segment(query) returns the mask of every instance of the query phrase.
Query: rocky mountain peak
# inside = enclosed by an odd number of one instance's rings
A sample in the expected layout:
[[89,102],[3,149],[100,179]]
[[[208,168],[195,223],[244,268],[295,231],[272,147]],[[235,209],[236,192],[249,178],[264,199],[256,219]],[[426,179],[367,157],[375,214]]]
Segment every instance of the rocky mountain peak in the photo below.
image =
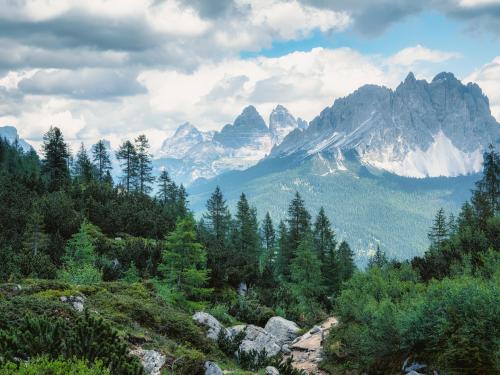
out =
[[31,145],[27,143],[24,139],[20,138],[16,127],[8,125],[4,126],[0,126],[0,138],[5,139],[11,144],[17,141],[19,146],[26,152],[30,151],[33,149]]
[[298,122],[289,112],[284,106],[278,104],[273,110],[270,115],[269,120],[269,128],[271,132],[273,139],[273,144],[277,144],[281,143],[285,136],[298,127]]

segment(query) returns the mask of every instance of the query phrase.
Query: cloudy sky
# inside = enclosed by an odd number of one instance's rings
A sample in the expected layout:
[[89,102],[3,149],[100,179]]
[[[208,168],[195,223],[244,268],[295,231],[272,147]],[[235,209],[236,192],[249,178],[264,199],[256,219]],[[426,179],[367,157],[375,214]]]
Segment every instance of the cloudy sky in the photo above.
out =
[[22,137],[36,144],[51,125],[59,126],[74,147],[80,140],[90,144],[100,138],[109,139],[115,147],[124,139],[146,132],[155,148],[181,123],[188,121],[205,130],[218,129],[235,118],[246,105],[254,104],[266,120],[275,104],[284,104],[294,115],[310,120],[338,97],[343,97],[365,83],[381,84],[394,88],[412,70],[418,78],[430,79],[439,71],[450,71],[465,82],[476,81],[489,97],[493,113],[500,121],[500,0],[84,0],[0,0],[0,125],[15,125]]

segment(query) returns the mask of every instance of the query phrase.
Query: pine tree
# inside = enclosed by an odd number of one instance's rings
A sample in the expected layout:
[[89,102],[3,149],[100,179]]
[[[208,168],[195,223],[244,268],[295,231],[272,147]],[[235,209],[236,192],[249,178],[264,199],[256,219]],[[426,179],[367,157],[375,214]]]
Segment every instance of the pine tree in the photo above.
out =
[[49,131],[44,135],[43,140],[42,152],[44,157],[42,161],[42,172],[48,183],[48,187],[49,191],[57,191],[62,189],[67,186],[70,180],[69,166],[69,159],[70,155],[68,147],[59,128],[55,127],[51,127]]
[[157,196],[159,200],[162,204],[167,205],[176,194],[176,188],[173,195],[173,183],[166,169],[163,169],[160,174],[158,178],[158,189]]
[[339,246],[337,253],[337,265],[336,269],[337,277],[337,289],[339,290],[341,284],[351,278],[356,268],[354,260],[354,253],[351,249],[347,242],[342,241]]
[[192,300],[200,300],[206,297],[210,294],[211,290],[206,287],[208,281],[209,273],[207,266],[207,253],[201,244],[197,241],[196,230],[195,228],[196,224],[192,216],[188,215],[187,217],[179,221],[174,231],[166,237],[165,250],[162,255],[162,263],[159,268],[160,272],[165,275],[165,279],[169,285],[173,285],[178,291],[182,292],[187,299]]
[[82,142],[79,150],[74,161],[73,168],[73,173],[76,179],[84,183],[88,183],[92,180],[93,176],[93,167],[91,162],[88,156],[87,151],[83,143]]
[[315,221],[314,228],[314,241],[315,249],[319,258],[321,262],[324,262],[326,257],[334,251],[336,244],[335,235],[331,227],[330,221],[326,215],[323,207],[322,206]]
[[481,180],[476,183],[476,189],[473,196],[473,202],[485,202],[485,205],[480,207],[476,207],[476,209],[481,209],[482,213],[485,217],[490,217],[500,212],[500,174],[499,155],[495,151],[494,147],[490,144],[489,151],[484,154],[483,159],[483,176]]
[[313,239],[311,234],[307,234],[302,240],[298,246],[296,255],[291,264],[291,280],[294,284],[294,288],[300,295],[306,299],[314,299],[320,296],[323,292],[321,270],[321,263],[315,252]]
[[381,250],[379,245],[377,245],[377,249],[374,255],[369,259],[368,264],[368,268],[378,267],[381,268],[388,264],[388,260],[386,256],[384,251]]
[[257,219],[255,210],[251,208],[246,198],[245,194],[242,193],[237,204],[237,210],[231,242],[232,244],[232,255],[231,253],[232,266],[229,272],[229,276],[234,285],[238,285],[241,281],[249,284],[256,281],[258,276],[259,260],[260,251]]
[[444,210],[442,207],[438,211],[435,217],[432,228],[428,234],[429,239],[434,247],[441,244],[448,238],[449,233],[448,232],[448,225]]
[[176,207],[177,217],[181,218],[185,217],[188,213],[189,212],[188,205],[188,195],[183,185],[181,184],[178,189],[177,192],[177,198]]
[[92,156],[96,171],[96,176],[99,182],[104,182],[108,173],[112,170],[111,162],[110,157],[106,144],[104,140],[100,140],[95,144],[93,145],[92,150]]
[[152,163],[151,159],[152,157],[149,151],[150,147],[149,142],[145,135],[139,135],[135,140],[135,147],[137,154],[137,166],[138,188],[139,192],[146,194],[152,190],[150,184],[154,182],[154,178],[152,174]]
[[288,243],[288,230],[285,223],[281,220],[278,227],[278,271],[279,275],[286,279],[290,277],[290,261],[291,257],[288,251],[289,248]]
[[123,171],[122,179],[124,186],[125,190],[128,192],[132,191],[136,184],[138,173],[138,162],[137,153],[135,147],[131,142],[127,140],[120,147],[116,154],[116,158],[121,161],[122,173]]
[[263,244],[264,249],[265,249],[267,254],[271,254],[272,251],[274,251],[276,237],[274,228],[272,220],[269,212],[267,212],[261,229]]
[[[288,210],[287,224],[288,230],[286,247],[280,251],[285,265],[289,265],[294,257],[299,244],[311,231],[311,225],[310,223],[311,217],[305,207],[304,202],[297,191],[294,198],[290,204]],[[285,271],[287,271],[287,266],[285,266]],[[284,276],[289,276],[286,272]]]
[[228,240],[231,221],[231,217],[225,200],[219,187],[217,186],[207,203],[207,211],[203,216],[205,225],[207,232],[206,244],[208,256],[208,266],[211,270],[211,279],[212,285],[216,285],[220,286],[227,281],[227,269],[229,261]]

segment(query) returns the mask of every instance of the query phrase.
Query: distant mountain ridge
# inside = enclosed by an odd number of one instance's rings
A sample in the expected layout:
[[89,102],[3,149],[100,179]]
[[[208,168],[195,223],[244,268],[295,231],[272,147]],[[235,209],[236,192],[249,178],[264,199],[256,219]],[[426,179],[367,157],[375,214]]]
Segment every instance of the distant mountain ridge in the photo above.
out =
[[364,164],[402,176],[419,178],[444,176],[449,177],[479,172],[482,160],[482,154],[489,143],[497,145],[500,141],[500,126],[491,114],[488,100],[477,84],[471,83],[464,85],[450,73],[439,73],[430,83],[424,80],[416,80],[411,72],[404,81],[394,90],[374,85],[365,85],[346,97],[336,100],[332,106],[325,109],[313,120],[306,131],[295,130],[272,150],[271,157],[280,157],[296,154],[307,156],[320,154],[342,161],[342,154],[349,150],[354,150]]
[[254,106],[247,106],[235,120],[233,124],[227,124],[218,132],[202,132],[189,122],[179,126],[172,136],[164,141],[158,157],[154,160],[154,164],[157,169],[166,168],[175,180],[188,185],[197,179],[207,179],[232,170],[243,170],[256,164],[270,153],[273,146],[279,144],[289,132],[295,129],[304,129],[308,126],[304,120],[295,118],[285,107],[278,105],[272,112],[269,119],[269,127]]
[[18,145],[21,147],[24,152],[28,152],[35,149],[27,142],[23,139],[19,137],[17,130],[14,126],[0,126],[0,138],[5,139],[10,143],[12,144],[16,142],[17,140]]

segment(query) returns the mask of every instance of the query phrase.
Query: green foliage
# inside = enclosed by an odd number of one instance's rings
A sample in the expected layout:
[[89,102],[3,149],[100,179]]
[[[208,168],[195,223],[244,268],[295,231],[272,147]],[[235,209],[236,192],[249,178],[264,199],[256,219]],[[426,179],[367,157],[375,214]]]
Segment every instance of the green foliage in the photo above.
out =
[[44,135],[43,140],[42,152],[44,157],[42,164],[42,173],[47,182],[49,192],[50,191],[57,191],[63,189],[69,184],[70,178],[68,165],[69,155],[70,157],[68,146],[65,142],[62,134],[59,128],[55,127],[51,127],[49,131]]
[[110,375],[109,370],[103,366],[102,362],[97,361],[89,366],[86,361],[80,360],[51,359],[47,357],[37,357],[27,362],[25,362],[18,364],[10,362],[1,367],[0,368],[0,373],[7,375],[80,375]]
[[264,326],[265,324],[274,314],[273,310],[270,308],[261,304],[259,301],[258,297],[254,291],[250,290],[246,295],[242,295],[238,296],[237,301],[230,307],[230,311],[231,315],[235,316],[238,320],[259,326]]
[[267,366],[270,361],[267,354],[266,350],[262,349],[261,351],[253,350],[248,351],[238,350],[237,353],[237,359],[238,363],[243,369],[247,370],[256,371]]
[[279,372],[280,375],[307,375],[307,373],[303,370],[299,370],[294,368],[292,364],[292,357],[288,357],[287,359],[282,359],[284,358],[277,356],[271,363],[271,365],[275,367]]
[[165,245],[166,249],[163,253],[163,262],[158,269],[164,276],[167,283],[175,288],[184,295],[187,299],[197,301],[202,300],[210,294],[211,290],[205,287],[208,280],[208,271],[206,265],[206,252],[202,245],[196,240],[195,222],[191,215],[179,221],[175,229],[167,238]]
[[101,271],[96,268],[96,262],[95,245],[96,239],[100,234],[99,229],[90,223],[84,222],[81,226],[78,233],[74,234],[68,242],[66,248],[66,255],[64,258],[64,267],[59,276],[61,280],[71,283],[78,284],[91,284],[99,282],[102,278]]
[[62,319],[49,319],[45,316],[37,317],[26,317],[17,327],[5,330],[0,332],[0,351],[3,357],[2,362],[33,358],[42,355],[46,355],[54,359],[60,356],[66,358],[79,358],[85,360],[89,363],[99,360],[114,374],[130,374],[137,375],[143,373],[142,367],[137,360],[129,356],[126,345],[119,339],[116,332],[107,324],[100,319],[96,319],[86,313],[72,322],[68,322]]
[[217,343],[219,347],[224,353],[230,357],[238,353],[239,348],[246,335],[246,329],[242,330],[233,336],[232,337],[227,334],[226,330],[221,329],[217,339]]

